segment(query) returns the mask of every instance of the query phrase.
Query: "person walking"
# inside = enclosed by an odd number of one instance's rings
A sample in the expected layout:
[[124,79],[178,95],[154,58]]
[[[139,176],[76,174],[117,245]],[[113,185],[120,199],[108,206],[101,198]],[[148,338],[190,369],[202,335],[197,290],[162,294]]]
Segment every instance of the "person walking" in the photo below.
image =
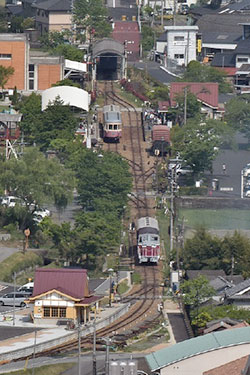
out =
[[223,171],[223,175],[226,175],[226,166],[223,162],[222,169]]

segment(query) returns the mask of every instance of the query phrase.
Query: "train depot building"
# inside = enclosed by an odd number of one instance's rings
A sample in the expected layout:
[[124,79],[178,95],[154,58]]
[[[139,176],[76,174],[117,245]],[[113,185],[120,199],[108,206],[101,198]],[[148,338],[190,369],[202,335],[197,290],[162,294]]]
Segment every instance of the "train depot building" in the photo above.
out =
[[32,315],[33,321],[36,325],[49,324],[54,325],[67,324],[67,322],[71,322],[75,324],[80,323],[85,324],[90,321],[91,310],[94,318],[99,308],[99,302],[103,297],[92,295],[89,290],[88,281],[87,270],[83,269],[37,269],[35,273],[33,294],[29,299],[28,303],[33,305],[34,307]]

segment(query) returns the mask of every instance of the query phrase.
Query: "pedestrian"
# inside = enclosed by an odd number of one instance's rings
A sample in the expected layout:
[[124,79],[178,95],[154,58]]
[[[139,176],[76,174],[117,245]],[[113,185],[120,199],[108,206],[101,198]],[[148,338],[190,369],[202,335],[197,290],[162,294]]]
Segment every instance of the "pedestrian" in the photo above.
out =
[[226,165],[224,163],[222,166],[223,173],[225,176],[226,172]]

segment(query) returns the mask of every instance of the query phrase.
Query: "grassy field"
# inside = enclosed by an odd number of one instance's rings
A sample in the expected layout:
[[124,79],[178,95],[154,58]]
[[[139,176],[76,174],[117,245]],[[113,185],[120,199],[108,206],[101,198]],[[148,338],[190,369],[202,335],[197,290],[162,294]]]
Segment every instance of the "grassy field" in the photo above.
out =
[[[54,365],[48,366],[42,366],[38,368],[35,368],[35,375],[48,375],[46,374],[53,375],[59,375],[63,374],[66,370],[71,369],[74,365],[75,367],[75,363],[63,363],[61,364]],[[12,372],[8,372],[9,375],[31,375],[32,373],[32,369],[24,369],[26,370]],[[0,373],[1,375],[1,371]]]
[[217,210],[201,209],[184,209],[179,211],[179,218],[184,217],[184,223],[186,228],[196,229],[201,226],[207,229],[224,230],[250,230],[250,210],[224,209]]

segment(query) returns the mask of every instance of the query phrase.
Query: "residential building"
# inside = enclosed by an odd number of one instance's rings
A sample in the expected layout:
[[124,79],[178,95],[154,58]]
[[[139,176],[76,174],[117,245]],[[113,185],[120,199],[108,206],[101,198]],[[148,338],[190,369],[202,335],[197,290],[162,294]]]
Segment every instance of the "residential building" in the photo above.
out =
[[239,308],[243,308],[249,310],[250,310],[250,278],[249,278],[231,288],[227,289],[224,294],[224,303],[233,304]]
[[[234,361],[249,355],[250,347],[250,326],[246,327],[225,330],[208,334],[190,339],[154,352],[146,356],[147,361],[151,371],[163,375],[190,374],[201,375],[205,372],[208,375],[209,371],[217,367],[225,365],[230,361]],[[229,371],[227,374],[233,375]],[[221,375],[223,373],[217,373]]]
[[35,324],[60,324],[61,321],[71,321],[75,323],[80,322],[86,324],[91,318],[91,309],[93,309],[95,315],[98,309],[98,302],[101,298],[90,293],[88,283],[87,271],[84,269],[51,269],[39,268],[35,273],[33,293],[28,302],[34,306],[32,317]]
[[209,118],[215,119],[219,119],[223,116],[224,112],[224,106],[219,105],[218,96],[219,91],[218,87],[218,83],[212,82],[203,82],[205,83],[197,82],[171,82],[170,87],[170,103],[171,107],[176,106],[176,96],[180,94],[184,94],[185,90],[186,89],[196,96],[198,101],[201,103],[201,112],[205,114]]
[[250,375],[250,358],[248,355],[239,359],[231,361],[228,363],[204,372],[203,375]]
[[198,31],[198,26],[165,26],[166,34],[166,45],[165,49],[164,54],[166,54],[167,66],[171,65],[171,61],[181,66],[187,66],[189,62],[196,59],[196,48],[197,50],[196,42],[196,38]]
[[35,21],[36,27],[39,31],[41,35],[53,31],[57,31],[61,32],[67,29],[71,29],[72,25],[72,2],[69,0],[48,0],[43,2],[33,3],[33,8],[36,8]]
[[125,48],[127,56],[128,61],[135,61],[139,59],[140,51],[140,32],[138,23],[136,21],[130,22],[132,21],[115,21],[113,24],[113,30],[112,35],[113,39],[123,44]]
[[59,56],[52,56],[48,53],[37,50],[30,50],[30,46],[29,39],[27,34],[10,34],[0,34],[0,64],[6,67],[10,66],[14,68],[14,74],[9,79],[5,85],[6,90],[14,89],[15,85],[18,90],[23,92],[42,91],[51,87],[52,85],[66,77],[68,78],[72,74],[80,74],[83,80],[84,73],[86,73],[86,64],[67,60]]

